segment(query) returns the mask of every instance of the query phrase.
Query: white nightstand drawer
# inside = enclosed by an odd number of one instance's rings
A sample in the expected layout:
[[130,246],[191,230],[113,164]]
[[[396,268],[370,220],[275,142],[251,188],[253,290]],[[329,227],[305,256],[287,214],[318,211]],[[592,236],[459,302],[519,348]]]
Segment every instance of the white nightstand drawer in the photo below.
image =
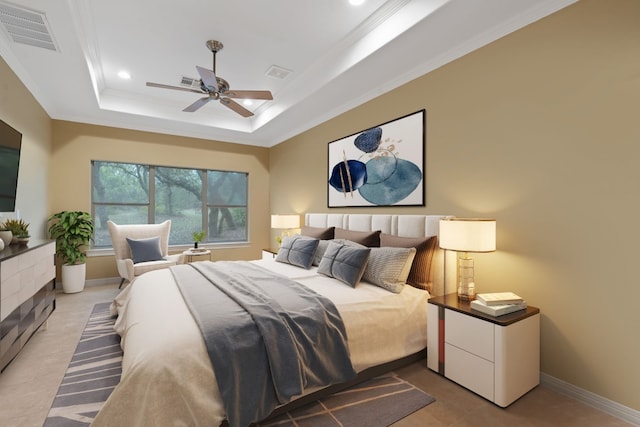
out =
[[448,309],[445,312],[445,342],[492,362],[494,361],[494,324]]
[[494,364],[480,357],[474,355],[449,344],[445,344],[445,376],[487,399],[493,401],[494,397]]

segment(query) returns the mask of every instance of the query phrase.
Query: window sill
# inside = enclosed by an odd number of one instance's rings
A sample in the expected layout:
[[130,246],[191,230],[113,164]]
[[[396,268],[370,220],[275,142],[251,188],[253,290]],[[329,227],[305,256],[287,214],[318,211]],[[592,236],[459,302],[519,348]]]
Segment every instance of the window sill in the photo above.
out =
[[[251,242],[230,242],[228,243],[216,243],[218,244],[211,243],[198,245],[201,248],[211,250],[242,248],[251,247]],[[114,256],[114,251],[112,247],[107,248],[92,248],[87,251],[87,257],[93,257]],[[191,245],[175,245],[169,246],[169,253],[180,253],[193,247],[192,243]]]

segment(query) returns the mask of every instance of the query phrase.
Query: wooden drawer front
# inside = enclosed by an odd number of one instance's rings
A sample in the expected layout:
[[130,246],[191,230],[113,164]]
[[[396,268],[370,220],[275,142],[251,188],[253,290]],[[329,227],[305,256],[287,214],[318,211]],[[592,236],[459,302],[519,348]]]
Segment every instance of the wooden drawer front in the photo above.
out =
[[445,376],[472,391],[489,400],[493,401],[494,397],[494,364],[488,361],[451,345],[445,344]]
[[466,351],[492,362],[494,361],[494,324],[450,310],[445,310],[445,342]]

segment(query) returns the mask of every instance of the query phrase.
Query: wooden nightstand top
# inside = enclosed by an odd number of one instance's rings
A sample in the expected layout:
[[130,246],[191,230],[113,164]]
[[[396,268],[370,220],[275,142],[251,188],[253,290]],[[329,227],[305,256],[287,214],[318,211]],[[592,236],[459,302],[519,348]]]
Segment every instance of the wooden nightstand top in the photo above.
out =
[[506,326],[524,319],[539,313],[540,310],[537,307],[529,306],[525,309],[504,315],[496,317],[479,312],[470,308],[470,302],[459,300],[456,293],[453,293],[442,296],[430,298],[428,302],[432,304],[446,308],[465,314],[502,326]]

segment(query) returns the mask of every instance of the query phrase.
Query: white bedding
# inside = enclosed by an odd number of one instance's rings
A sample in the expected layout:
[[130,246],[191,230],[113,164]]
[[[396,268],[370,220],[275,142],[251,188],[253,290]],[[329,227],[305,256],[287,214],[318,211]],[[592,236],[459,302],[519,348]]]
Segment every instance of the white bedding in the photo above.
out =
[[[115,299],[119,315],[115,328],[122,337],[122,346],[124,350],[122,379],[94,421],[94,426],[218,426],[225,417],[216,381],[202,336],[168,270],[161,270],[142,274]],[[358,371],[412,354],[426,347],[427,302],[429,293],[406,285],[398,295],[362,281],[355,289],[338,281],[316,273],[315,269],[307,270],[270,260],[259,260],[254,263],[291,278],[309,287],[332,300],[340,313],[345,324],[353,366]]]

